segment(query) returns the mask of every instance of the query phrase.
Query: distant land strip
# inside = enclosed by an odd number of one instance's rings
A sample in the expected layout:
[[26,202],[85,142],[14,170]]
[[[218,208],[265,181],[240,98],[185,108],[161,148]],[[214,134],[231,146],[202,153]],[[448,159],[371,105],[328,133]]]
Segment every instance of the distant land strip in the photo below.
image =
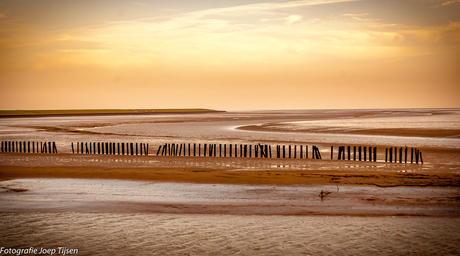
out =
[[157,114],[178,114],[199,113],[203,113],[226,112],[224,111],[213,110],[209,109],[196,108],[194,109],[86,109],[64,110],[0,110],[0,118],[21,117],[35,117],[58,116],[83,116],[92,115],[96,116],[101,115],[134,115]]

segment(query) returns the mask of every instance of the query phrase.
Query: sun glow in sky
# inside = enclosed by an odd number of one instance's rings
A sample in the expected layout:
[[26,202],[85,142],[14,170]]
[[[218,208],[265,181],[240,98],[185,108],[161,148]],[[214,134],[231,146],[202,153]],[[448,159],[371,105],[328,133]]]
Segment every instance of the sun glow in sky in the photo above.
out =
[[111,0],[0,0],[0,109],[74,109],[97,108],[206,108],[225,110],[346,108],[453,107],[460,107],[460,0],[361,0],[284,0],[203,0],[133,1]]

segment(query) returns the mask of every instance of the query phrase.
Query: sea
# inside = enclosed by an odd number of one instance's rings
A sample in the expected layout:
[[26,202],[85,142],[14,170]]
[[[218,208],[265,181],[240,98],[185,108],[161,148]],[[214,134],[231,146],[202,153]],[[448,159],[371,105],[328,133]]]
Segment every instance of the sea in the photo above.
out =
[[[243,214],[198,214],[110,211],[93,211],[80,207],[80,203],[99,203],[86,196],[98,190],[97,186],[89,182],[80,186],[80,191],[71,197],[60,195],[61,191],[56,186],[52,197],[41,196],[12,198],[3,180],[0,198],[0,255],[18,255],[18,249],[36,249],[47,254],[64,255],[73,253],[79,255],[460,255],[460,220],[459,216],[431,217],[386,216],[381,217],[316,215],[310,216]],[[374,145],[381,147],[419,147],[433,152],[442,151],[450,152],[446,163],[439,163],[428,155],[425,171],[434,171],[444,164],[449,172],[458,173],[460,164],[458,153],[460,146],[460,137],[455,131],[460,131],[460,109],[387,109],[383,110],[313,110],[237,112],[202,114],[126,116],[86,116],[11,118],[0,119],[0,141],[55,141],[60,153],[72,154],[71,143],[90,141],[129,142],[149,143],[152,149],[149,154],[155,154],[157,146],[167,143],[215,143],[316,144],[326,151],[330,144]],[[447,136],[419,136],[352,134],[340,131],[362,129],[423,129],[433,131],[447,130],[454,131]],[[78,165],[74,162],[60,161],[52,156],[32,156],[29,162],[22,156],[0,153],[0,165],[34,165],[35,158],[48,157],[51,165],[59,162],[59,166]],[[283,127],[272,131],[244,130],[238,128],[246,126],[257,127],[268,124]],[[145,199],[145,191],[130,191],[132,197],[122,200]],[[169,198],[177,198],[177,192],[187,196],[187,190],[176,191],[169,189]],[[104,195],[111,198],[124,194],[117,190],[109,191]],[[19,255],[35,255],[30,250]],[[316,132],[301,131],[314,127]],[[199,190],[194,190],[193,195],[199,197]],[[86,159],[84,165],[91,165],[91,161]],[[165,196],[159,191],[157,197]],[[231,205],[228,199],[221,200]],[[140,164],[150,163],[141,160]]]

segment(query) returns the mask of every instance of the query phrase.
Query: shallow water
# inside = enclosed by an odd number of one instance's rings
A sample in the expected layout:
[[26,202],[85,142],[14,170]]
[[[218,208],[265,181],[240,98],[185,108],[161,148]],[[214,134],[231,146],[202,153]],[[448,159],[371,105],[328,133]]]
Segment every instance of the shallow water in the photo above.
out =
[[[393,216],[397,215],[434,216],[460,216],[458,200],[459,190],[454,188],[387,187],[367,186],[337,185],[251,185],[172,183],[160,183],[153,181],[102,180],[88,179],[16,179],[12,180],[0,181],[0,212],[32,212],[37,211],[46,212],[50,211],[59,212],[73,211],[82,212],[112,212],[135,213],[143,212],[162,213],[194,213],[280,215],[306,215],[323,214],[328,215]],[[319,197],[320,190],[329,193],[325,198]]]
[[458,255],[460,251],[459,239],[460,219],[411,217],[340,217],[318,216],[258,216],[212,215],[149,214],[85,213],[36,213],[0,214],[0,245],[9,248],[25,248],[30,246],[48,248],[66,247],[78,250],[78,255]]

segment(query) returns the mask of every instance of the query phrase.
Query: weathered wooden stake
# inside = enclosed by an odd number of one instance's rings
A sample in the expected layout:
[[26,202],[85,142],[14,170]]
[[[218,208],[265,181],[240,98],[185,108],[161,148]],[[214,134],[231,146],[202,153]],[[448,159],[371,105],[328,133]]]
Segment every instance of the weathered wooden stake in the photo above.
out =
[[405,155],[404,160],[405,158],[404,162],[407,163],[408,151],[407,145],[405,148]]
[[158,156],[160,152],[161,148],[162,150],[162,145],[159,145],[159,147],[156,154]]

